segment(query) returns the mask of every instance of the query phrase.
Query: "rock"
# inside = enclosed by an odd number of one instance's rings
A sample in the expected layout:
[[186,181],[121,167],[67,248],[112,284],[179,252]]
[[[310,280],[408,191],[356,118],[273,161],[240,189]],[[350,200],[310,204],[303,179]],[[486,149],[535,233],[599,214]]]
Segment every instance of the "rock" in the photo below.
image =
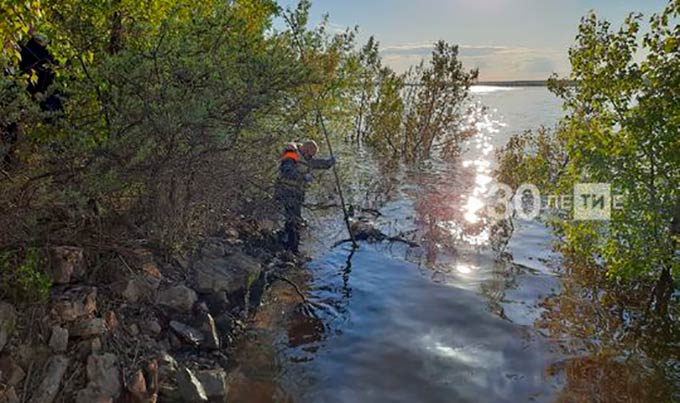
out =
[[31,402],[36,403],[51,403],[58,393],[61,383],[69,364],[69,360],[64,355],[56,355],[51,357],[47,363],[47,368],[45,372],[45,375],[37,389],[33,395]]
[[149,268],[142,274],[138,274],[129,279],[125,288],[121,294],[130,302],[135,303],[141,301],[152,301],[153,297],[161,282],[160,272],[155,266],[146,266],[149,267],[153,267],[154,269]]
[[54,318],[61,322],[71,322],[84,317],[91,317],[96,311],[97,307],[96,303],[97,289],[93,287],[78,287],[67,290],[59,296],[52,306],[51,313]]
[[162,327],[158,321],[156,320],[149,320],[144,327],[145,331],[150,334],[155,336],[156,335],[160,334],[162,331]]
[[171,332],[168,337],[168,342],[169,348],[167,349],[173,349],[171,350],[178,349],[184,347],[185,343],[173,332]]
[[170,328],[183,340],[192,344],[196,345],[200,345],[204,341],[204,337],[202,333],[198,330],[192,327],[177,321],[170,321]]
[[223,313],[215,318],[215,324],[219,334],[225,335],[231,333],[235,325],[234,320],[229,314]]
[[226,372],[222,369],[214,369],[210,370],[204,370],[196,372],[196,377],[200,382],[206,392],[206,396],[210,399],[219,399],[223,400],[227,395],[227,379]]
[[192,371],[187,368],[182,368],[177,375],[177,383],[179,388],[179,392],[185,402],[206,402],[208,399],[206,392],[203,386],[193,373]]
[[63,352],[67,351],[69,334],[68,330],[57,325],[52,327],[51,336],[49,340],[49,347],[55,352]]
[[93,389],[87,388],[82,389],[76,394],[75,403],[113,403],[113,399],[110,397],[102,394],[98,391]]
[[147,387],[146,380],[142,371],[143,370],[138,370],[132,377],[128,383],[126,388],[129,393],[133,398],[133,401],[138,402],[143,402],[146,396],[147,392]]
[[119,372],[117,366],[117,357],[113,354],[107,353],[100,355],[94,354],[88,357],[87,366],[87,371],[88,383],[86,388],[79,391],[76,397],[76,403],[82,403],[112,401],[116,399],[121,391],[121,384]]
[[142,270],[145,275],[150,278],[155,278],[159,283],[160,285],[160,280],[162,279],[162,275],[160,270],[156,264],[152,262],[147,262],[142,265]]
[[159,382],[158,387],[158,395],[159,397],[158,402],[183,402],[182,398],[177,387],[167,382]]
[[0,392],[0,402],[5,403],[20,403],[20,400],[17,395],[14,387],[12,386],[11,386],[4,390],[5,391]]
[[85,273],[85,265],[83,249],[82,248],[66,246],[61,246],[57,247],[51,248],[50,253],[52,272],[52,279],[55,284],[66,284],[78,279],[82,279]]
[[99,338],[95,338],[91,340],[91,348],[92,352],[97,352],[101,351],[102,347],[101,339]]
[[81,337],[86,338],[95,336],[99,336],[105,333],[107,328],[104,319],[100,318],[93,318],[91,319],[87,319],[81,320],[73,324],[70,329],[69,334],[76,337]]
[[178,311],[186,313],[190,312],[193,306],[198,299],[198,297],[195,291],[183,285],[179,285],[159,292],[157,300],[158,304],[170,307]]
[[205,298],[208,307],[210,312],[214,314],[217,314],[228,310],[230,306],[228,297],[225,291],[221,291],[208,294]]
[[140,331],[138,325],[133,323],[128,328],[130,335],[135,336],[139,335]]
[[189,270],[191,263],[191,255],[187,253],[184,253],[180,254],[174,254],[173,258],[176,264],[181,268],[186,271]]
[[13,349],[11,355],[18,365],[24,369],[27,369],[31,364],[33,362],[45,363],[53,354],[52,350],[45,344],[30,344],[22,344]]
[[178,365],[175,359],[171,355],[166,352],[162,352],[157,360],[159,368],[159,379],[174,379],[177,373]]
[[14,387],[10,386],[4,390],[0,391],[0,403],[20,403],[20,400],[18,396]]
[[119,373],[117,366],[117,359],[116,355],[110,353],[106,353],[101,355],[94,354],[89,357],[87,363],[87,376],[89,381],[88,386],[92,386],[104,392],[108,395],[115,398],[120,394],[121,389],[121,385]]
[[261,270],[261,266],[258,261],[240,252],[235,252],[230,255],[219,258],[205,258],[198,261],[194,264],[195,272],[194,279],[198,291],[202,293],[212,293],[224,291],[229,294],[249,288],[252,283],[259,277]]
[[119,322],[117,316],[114,311],[108,311],[104,316],[105,323],[108,330],[112,332],[116,330],[119,324]]
[[11,356],[5,356],[0,359],[0,382],[10,386],[15,386],[21,382],[24,378],[26,374],[20,366],[13,360]]
[[210,313],[210,311],[207,304],[203,301],[196,305],[196,310],[200,313]]
[[200,346],[208,350],[216,350],[220,348],[220,342],[219,338],[213,318],[209,313],[203,313],[202,316],[201,330],[202,330],[205,337],[203,342]]
[[101,340],[97,337],[89,339],[85,339],[78,343],[77,350],[78,356],[80,360],[86,360],[91,354],[98,353],[102,347]]
[[17,317],[16,310],[13,305],[4,302],[0,302],[0,351],[2,351],[12,335],[16,327],[16,319]]
[[225,244],[221,238],[206,238],[205,242],[201,248],[201,255],[205,257],[213,258],[217,258],[222,257],[226,255],[226,251]]

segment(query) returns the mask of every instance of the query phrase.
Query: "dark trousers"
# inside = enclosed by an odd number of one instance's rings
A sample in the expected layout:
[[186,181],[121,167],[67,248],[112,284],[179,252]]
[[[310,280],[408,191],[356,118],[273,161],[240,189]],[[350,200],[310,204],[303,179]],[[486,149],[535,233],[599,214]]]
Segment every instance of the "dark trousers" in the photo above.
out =
[[301,227],[302,223],[301,210],[304,199],[304,194],[295,190],[284,190],[279,193],[279,202],[283,205],[285,218],[284,233],[284,244],[287,249],[293,252],[297,253],[299,247]]

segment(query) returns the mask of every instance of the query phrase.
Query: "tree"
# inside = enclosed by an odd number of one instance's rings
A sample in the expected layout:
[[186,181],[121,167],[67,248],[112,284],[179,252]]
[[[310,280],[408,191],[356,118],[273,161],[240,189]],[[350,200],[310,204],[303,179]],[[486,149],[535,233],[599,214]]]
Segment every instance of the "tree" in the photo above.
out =
[[[599,20],[592,13],[582,19],[575,45],[569,53],[572,70],[569,85],[555,77],[551,80],[551,90],[563,99],[566,114],[551,137],[535,140],[512,140],[501,157],[501,170],[519,182],[538,178],[549,187],[547,191],[568,193],[576,182],[603,182],[611,184],[612,192],[623,196],[621,209],[613,209],[610,221],[558,221],[558,229],[565,243],[563,250],[577,256],[587,265],[602,266],[611,279],[644,281],[655,278],[651,300],[658,314],[666,318],[674,280],[680,269],[678,226],[680,219],[680,196],[677,185],[680,181],[680,56],[680,29],[676,23],[680,10],[680,1],[672,0],[662,14],[651,16],[649,32],[640,36],[641,14],[631,14],[619,30],[614,31],[608,22]],[[645,58],[639,63],[635,57],[641,53]],[[539,143],[550,147],[531,149]]]
[[465,109],[465,102],[469,96],[469,88],[477,78],[477,70],[466,71],[458,58],[458,47],[439,40],[435,45],[429,63],[424,61],[401,76],[397,76],[389,70],[379,69],[375,79],[377,83],[377,96],[371,107],[371,116],[366,120],[371,123],[370,143],[382,150],[389,150],[390,154],[408,162],[420,161],[431,157],[434,150],[439,149],[444,157],[452,158],[458,155],[462,143],[471,134],[461,129],[459,125]]

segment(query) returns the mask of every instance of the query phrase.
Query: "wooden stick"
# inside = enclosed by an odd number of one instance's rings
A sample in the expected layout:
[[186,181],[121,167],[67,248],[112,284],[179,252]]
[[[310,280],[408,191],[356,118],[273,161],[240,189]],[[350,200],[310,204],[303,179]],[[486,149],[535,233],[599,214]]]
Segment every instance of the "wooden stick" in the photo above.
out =
[[[337,170],[334,163],[332,167],[334,175],[337,189],[343,211],[344,219],[349,236],[351,241],[354,248],[358,247],[358,246],[351,228],[348,211],[346,206],[341,184]],[[325,137],[329,152],[330,156],[335,159],[329,134],[326,129],[323,117],[321,113],[320,109],[317,109],[317,116],[321,127]]]

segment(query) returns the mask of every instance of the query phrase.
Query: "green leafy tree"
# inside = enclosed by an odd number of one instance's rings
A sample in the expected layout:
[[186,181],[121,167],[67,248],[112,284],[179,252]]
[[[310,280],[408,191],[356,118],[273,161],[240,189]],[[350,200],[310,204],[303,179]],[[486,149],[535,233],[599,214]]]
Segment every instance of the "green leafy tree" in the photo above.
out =
[[[651,300],[661,317],[666,317],[673,287],[673,278],[680,270],[679,238],[680,202],[677,185],[680,181],[680,95],[677,90],[680,82],[680,29],[676,23],[680,12],[680,1],[671,0],[663,13],[650,17],[649,33],[640,34],[641,14],[631,14],[620,29],[614,31],[608,22],[600,20],[592,13],[582,19],[575,45],[569,52],[572,70],[569,82],[552,78],[551,90],[564,100],[565,116],[556,130],[547,139],[544,133],[530,139],[521,137],[513,139],[500,156],[500,176],[515,184],[532,179],[546,185],[546,191],[569,193],[576,182],[611,182],[613,194],[623,195],[621,209],[613,209],[610,221],[559,221],[558,229],[565,242],[563,250],[588,267],[603,266],[611,280],[653,281]],[[640,62],[637,55],[644,56]]]
[[470,135],[469,131],[461,130],[460,124],[464,115],[470,87],[477,78],[477,70],[466,71],[458,57],[458,47],[439,40],[434,46],[431,60],[427,62],[423,61],[403,75],[398,75],[388,69],[376,65],[369,70],[375,84],[369,115],[366,119],[369,129],[366,134],[367,142],[379,150],[408,162],[421,161],[430,158],[435,150],[441,151],[441,156],[452,159],[459,154],[461,145]]
[[426,66],[425,61],[405,75],[404,81],[409,85],[404,96],[405,113],[403,127],[403,132],[399,146],[399,151],[408,162],[428,158],[431,154],[434,146],[441,146],[447,156],[455,156],[460,150],[460,144],[470,134],[459,127],[465,107],[464,102],[469,97],[469,88],[477,78],[478,70],[466,71],[458,57],[458,47],[439,40],[435,45],[430,62]]

